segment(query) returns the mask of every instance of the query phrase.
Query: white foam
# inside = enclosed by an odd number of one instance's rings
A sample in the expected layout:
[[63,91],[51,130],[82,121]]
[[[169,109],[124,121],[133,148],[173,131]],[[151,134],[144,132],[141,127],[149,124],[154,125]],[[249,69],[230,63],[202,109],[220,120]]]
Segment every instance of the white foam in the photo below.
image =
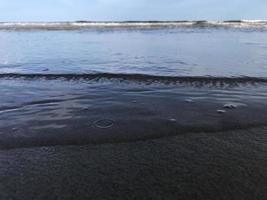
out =
[[241,21],[173,21],[145,22],[139,21],[141,22],[4,22],[0,23],[0,29],[65,29],[88,28],[112,28],[116,27],[120,28],[126,28],[131,27],[129,28],[150,27],[191,27],[189,28],[196,27],[221,27],[244,28],[267,28],[267,21],[263,20],[243,20]]

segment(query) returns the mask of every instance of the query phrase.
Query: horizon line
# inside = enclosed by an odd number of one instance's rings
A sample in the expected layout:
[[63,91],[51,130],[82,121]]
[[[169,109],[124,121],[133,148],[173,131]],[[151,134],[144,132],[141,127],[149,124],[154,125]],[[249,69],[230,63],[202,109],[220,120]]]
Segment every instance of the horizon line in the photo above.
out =
[[76,23],[136,23],[141,22],[152,23],[177,22],[177,23],[182,22],[231,22],[235,23],[248,22],[266,22],[267,20],[267,19],[236,19],[218,20],[214,20],[200,19],[198,20],[56,20],[52,21],[48,20],[48,21],[43,20],[31,21],[23,21],[25,20],[17,21],[1,21],[0,19],[0,23],[65,23],[69,22]]

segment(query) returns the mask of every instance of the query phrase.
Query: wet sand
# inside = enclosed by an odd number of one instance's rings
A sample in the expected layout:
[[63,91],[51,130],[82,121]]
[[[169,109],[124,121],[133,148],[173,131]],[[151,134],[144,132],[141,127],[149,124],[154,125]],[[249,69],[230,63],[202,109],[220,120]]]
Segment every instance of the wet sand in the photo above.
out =
[[0,150],[0,199],[123,199],[267,199],[267,127],[258,128],[235,131],[204,133],[188,133],[170,137],[125,143],[89,145],[55,146],[22,148],[6,150]]
[[29,79],[15,79],[0,79],[0,88],[2,92],[0,103],[0,149],[24,148],[61,145],[75,145],[96,144],[129,142],[185,134],[192,132],[214,132],[245,129],[267,125],[267,90],[266,83],[259,82],[253,83],[249,81],[244,83],[234,79],[230,82],[216,81],[212,79],[208,82],[207,81],[164,82],[149,80],[138,81],[115,79],[86,80],[40,79],[33,78]]

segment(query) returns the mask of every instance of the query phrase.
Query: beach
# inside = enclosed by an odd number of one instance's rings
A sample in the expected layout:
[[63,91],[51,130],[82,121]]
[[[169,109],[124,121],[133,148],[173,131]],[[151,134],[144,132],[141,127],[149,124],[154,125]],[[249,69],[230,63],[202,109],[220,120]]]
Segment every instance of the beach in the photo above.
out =
[[265,199],[267,186],[267,160],[266,156],[267,146],[266,127],[235,131],[204,133],[189,133],[176,136],[126,143],[91,145],[52,146],[1,150],[0,167],[1,189],[0,199],[122,199]]
[[267,183],[267,66],[267,46],[266,21],[229,21],[219,22],[197,21],[185,22],[103,22],[95,24],[94,22],[24,23],[0,23],[0,200],[14,199],[183,199],[266,199]]

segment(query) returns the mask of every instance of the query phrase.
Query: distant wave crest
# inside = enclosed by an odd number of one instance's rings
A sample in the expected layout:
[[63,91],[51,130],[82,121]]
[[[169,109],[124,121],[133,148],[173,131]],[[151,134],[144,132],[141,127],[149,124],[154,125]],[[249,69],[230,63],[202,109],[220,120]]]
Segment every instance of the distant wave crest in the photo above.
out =
[[203,27],[226,28],[267,28],[267,20],[230,20],[226,21],[135,21],[113,22],[104,22],[86,21],[64,22],[0,22],[0,30],[10,30],[31,29],[57,30],[67,30],[89,28],[151,28],[172,27],[195,28]]

